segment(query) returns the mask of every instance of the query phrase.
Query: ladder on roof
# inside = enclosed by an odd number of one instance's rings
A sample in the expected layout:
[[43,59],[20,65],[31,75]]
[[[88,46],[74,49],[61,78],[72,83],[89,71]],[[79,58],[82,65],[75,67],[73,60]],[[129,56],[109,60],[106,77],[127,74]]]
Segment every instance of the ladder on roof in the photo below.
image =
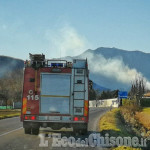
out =
[[74,69],[74,79],[73,83],[74,82],[73,91],[74,95],[73,93],[73,103],[74,115],[84,115],[84,108],[85,92],[85,69],[81,68],[82,69],[77,68],[79,69]]

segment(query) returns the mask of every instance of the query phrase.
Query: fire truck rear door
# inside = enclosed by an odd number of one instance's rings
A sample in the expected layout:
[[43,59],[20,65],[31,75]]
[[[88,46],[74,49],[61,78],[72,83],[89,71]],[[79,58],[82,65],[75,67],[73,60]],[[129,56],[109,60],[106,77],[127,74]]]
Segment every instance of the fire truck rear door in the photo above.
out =
[[41,73],[41,89],[40,106],[40,113],[48,113],[53,114],[51,113],[66,114],[70,114],[70,97],[71,75],[69,74],[55,74],[45,73]]

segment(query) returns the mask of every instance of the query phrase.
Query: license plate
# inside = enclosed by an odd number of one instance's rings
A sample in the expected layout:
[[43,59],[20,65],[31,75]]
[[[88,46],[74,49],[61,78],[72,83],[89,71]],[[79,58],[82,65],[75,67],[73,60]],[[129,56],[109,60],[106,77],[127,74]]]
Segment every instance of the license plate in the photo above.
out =
[[47,116],[39,116],[39,120],[44,120],[42,121],[47,120]]
[[60,116],[49,116],[49,120],[59,121],[60,120]]

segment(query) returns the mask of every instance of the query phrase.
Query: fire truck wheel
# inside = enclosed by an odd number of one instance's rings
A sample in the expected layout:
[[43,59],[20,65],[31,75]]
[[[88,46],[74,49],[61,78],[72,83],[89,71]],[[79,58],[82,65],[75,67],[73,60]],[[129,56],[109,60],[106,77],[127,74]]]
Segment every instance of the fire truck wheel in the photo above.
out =
[[80,134],[83,135],[87,134],[87,129],[80,129]]
[[81,128],[75,127],[73,130],[73,131],[76,135],[81,134],[79,135],[83,135],[87,134],[88,128],[86,124],[84,124],[84,126],[83,124]]
[[82,130],[82,134],[87,134],[87,130],[88,132],[87,128],[83,129]]
[[32,134],[34,135],[38,135],[39,133],[39,128],[32,128]]
[[26,134],[31,134],[31,128],[24,128],[25,135]]
[[75,135],[75,136],[84,135],[87,133],[87,130],[81,129],[77,129],[73,131]]

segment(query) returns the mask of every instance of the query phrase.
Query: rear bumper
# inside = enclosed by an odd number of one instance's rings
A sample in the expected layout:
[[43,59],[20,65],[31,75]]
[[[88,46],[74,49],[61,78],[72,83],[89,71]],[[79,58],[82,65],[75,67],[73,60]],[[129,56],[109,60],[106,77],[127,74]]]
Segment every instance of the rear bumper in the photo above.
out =
[[[21,121],[29,122],[44,123],[42,122],[49,123],[87,123],[88,121],[88,115],[87,117],[83,116],[48,116],[32,115],[23,115],[22,114]],[[35,118],[32,118],[33,117]]]
[[[46,127],[50,127],[54,129],[59,129],[63,127],[70,128],[70,127],[77,128],[77,127],[82,128],[82,126],[83,126],[87,125],[88,121],[88,117],[80,116],[77,117],[73,116],[49,116],[28,115],[24,115],[22,116],[23,126],[25,128],[35,128]],[[75,118],[79,118],[77,120],[73,119]],[[32,117],[34,116],[34,120]]]
[[85,122],[80,122],[82,121],[78,122],[73,121],[69,122],[56,122],[52,121],[54,122],[50,121],[23,121],[23,127],[26,128],[37,128],[44,127],[44,128],[48,127],[52,127],[54,130],[54,128],[57,129],[61,129],[63,127],[69,128],[73,127],[74,128],[78,128],[82,129],[83,125],[84,126],[88,124]]
[[24,122],[28,122],[37,123],[63,123],[61,124],[66,123],[64,124],[68,123],[67,124],[73,123],[71,124],[78,123],[87,123],[84,121],[49,121],[45,120],[41,121],[37,120],[24,120]]

